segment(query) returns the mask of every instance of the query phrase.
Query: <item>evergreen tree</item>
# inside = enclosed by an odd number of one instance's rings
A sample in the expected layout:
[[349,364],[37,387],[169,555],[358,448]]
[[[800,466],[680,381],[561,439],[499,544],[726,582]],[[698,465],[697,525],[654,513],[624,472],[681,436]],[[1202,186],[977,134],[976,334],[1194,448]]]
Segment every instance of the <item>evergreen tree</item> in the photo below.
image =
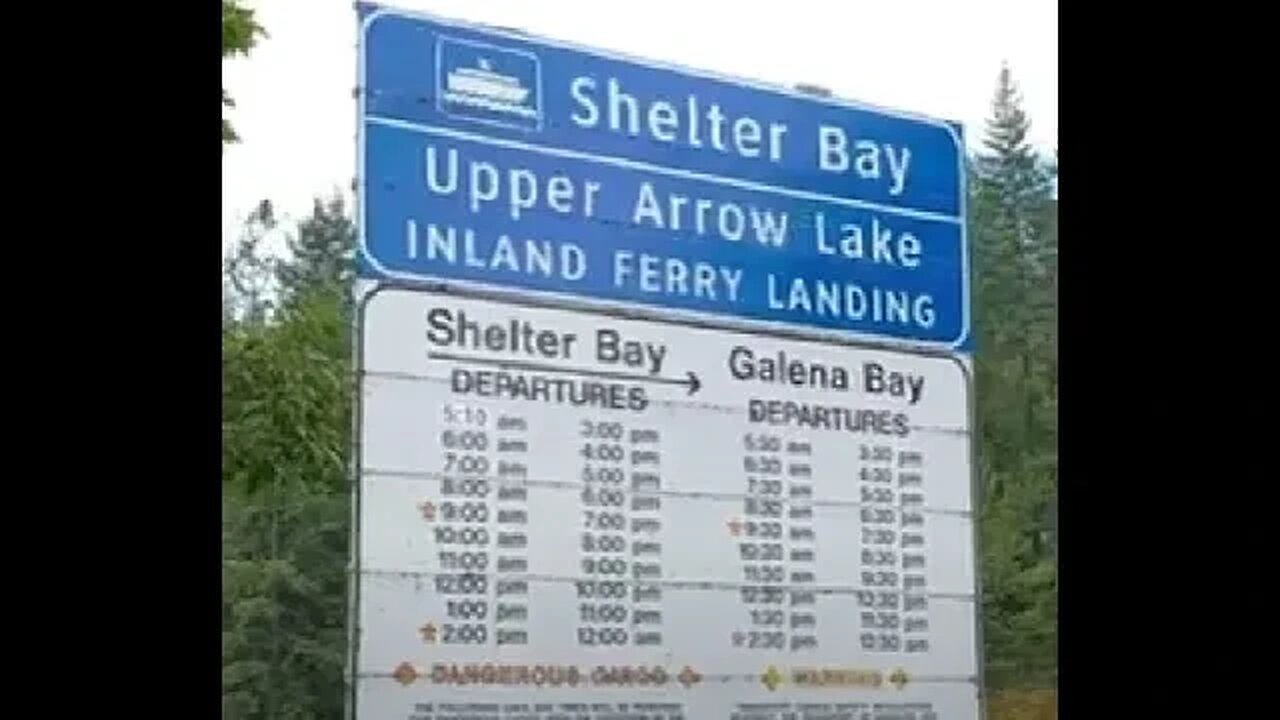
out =
[[1056,476],[1057,345],[1056,314],[1057,258],[1056,203],[1052,198],[1054,171],[1027,143],[1029,123],[1008,67],[1001,70],[982,151],[973,163],[970,234],[975,252],[975,308],[978,350],[976,368],[984,500],[981,511],[987,652],[989,675],[996,684],[1051,683],[1056,677],[1056,559],[1052,534]]
[[277,278],[287,294],[296,295],[319,289],[345,291],[350,288],[354,275],[354,257],[356,238],[356,228],[347,213],[344,201],[340,194],[336,193],[326,200],[314,199],[312,215],[299,223],[295,234],[288,242],[290,262],[281,265],[277,273]]
[[341,720],[344,706],[343,675],[346,656],[346,564],[349,508],[344,495],[305,493],[280,487],[250,497],[235,491],[223,493],[223,720]]
[[[240,55],[247,55],[255,46],[259,38],[266,35],[264,28],[256,20],[254,10],[241,6],[238,0],[222,0],[222,55],[223,59]],[[224,149],[228,143],[235,142],[239,139],[230,122],[224,117],[222,121],[222,141]],[[227,108],[234,107],[234,103],[227,90],[222,88],[222,105]]]

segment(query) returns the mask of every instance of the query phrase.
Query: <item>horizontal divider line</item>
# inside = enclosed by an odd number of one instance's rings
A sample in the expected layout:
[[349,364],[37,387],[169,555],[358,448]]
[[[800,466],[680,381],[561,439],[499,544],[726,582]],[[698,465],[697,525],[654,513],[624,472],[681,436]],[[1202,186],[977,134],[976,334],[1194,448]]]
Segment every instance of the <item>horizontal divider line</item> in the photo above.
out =
[[[441,384],[450,384],[451,378],[425,375],[402,371],[378,370],[366,370],[357,371],[357,376],[380,379]],[[728,414],[737,414],[746,415],[748,411],[747,407],[718,404],[701,401],[652,399],[649,404],[667,407],[676,407],[688,409],[701,409]],[[972,433],[964,427],[930,426],[914,424],[908,426],[912,431],[927,434],[962,436],[968,436]],[[519,402],[506,398],[493,398],[492,402]],[[810,430],[821,431],[821,428],[800,428],[800,430]],[[537,371],[520,370],[517,372],[535,372]],[[483,401],[489,401],[489,398],[479,398]],[[834,405],[839,403],[825,403],[829,405]]]
[[[361,474],[372,478],[382,477],[442,482],[447,479],[458,480],[480,480],[502,486],[531,487],[580,491],[589,488],[621,491],[629,495],[644,497],[678,497],[691,499],[734,500],[756,499],[765,500],[776,500],[785,505],[887,509],[916,511],[928,514],[972,518],[973,511],[922,506],[918,508],[905,508],[885,503],[870,503],[854,500],[791,498],[783,495],[771,496],[743,493],[725,493],[706,491],[660,489],[654,490],[634,490],[625,488],[626,483],[609,484],[522,478],[505,478],[490,476],[363,468]],[[458,495],[440,500],[479,501],[474,497]],[[786,482],[801,481],[811,484],[812,478],[794,479],[790,478],[778,478]],[[762,518],[760,522],[785,522],[787,518]]]
[[409,570],[395,570],[375,568],[359,568],[357,575],[377,577],[422,578],[456,575],[480,576],[507,581],[562,583],[593,582],[618,583],[631,586],[661,586],[679,589],[706,590],[739,590],[745,588],[767,588],[785,592],[811,592],[816,595],[854,595],[861,592],[890,594],[971,603],[976,601],[975,593],[956,593],[924,590],[910,591],[894,588],[867,588],[856,586],[830,586],[789,583],[751,583],[711,580],[653,579],[580,577],[525,573],[499,574],[495,572]]
[[462,141],[611,166],[627,170],[646,172],[670,177],[731,187],[751,192],[778,195],[806,201],[823,203],[957,226],[961,231],[959,241],[965,243],[963,221],[957,216],[939,212],[892,206],[872,201],[843,198],[812,191],[793,189],[750,180],[729,177],[620,157],[487,136],[448,128],[365,113],[363,122],[423,134],[441,136]]
[[[663,685],[652,683],[621,688],[615,683],[591,683],[589,675],[581,675],[577,684],[562,683],[555,685],[548,681],[537,686],[544,687],[607,687],[617,690],[637,690],[654,689],[683,684],[679,677],[679,670],[674,670]],[[978,684],[976,675],[911,675],[901,691],[906,693],[913,684]],[[709,673],[698,671],[698,681],[692,684],[690,688],[708,682],[727,683],[740,681],[758,685],[762,682],[763,672],[751,673]],[[513,666],[534,664],[521,662],[479,661],[466,662],[450,661],[422,663],[428,665]],[[783,673],[781,686],[810,691],[848,691],[849,687],[827,687],[816,685],[798,685],[792,681],[787,673]],[[356,673],[356,678],[362,680],[397,680],[394,670],[388,671],[363,671]],[[887,680],[879,690],[901,692]],[[430,670],[416,678],[430,684]],[[539,664],[561,666],[579,666],[577,662]],[[518,683],[489,683],[494,686],[520,687]],[[880,700],[864,699],[860,704],[869,705],[880,702]],[[865,691],[878,689],[858,685],[857,690]],[[485,684],[477,682],[462,684],[466,686]],[[596,666],[602,663],[597,663],[583,663],[583,665]],[[800,665],[807,670],[811,669],[811,664]],[[822,667],[813,667],[812,671],[821,672]],[[456,701],[452,704],[467,704],[462,701]],[[452,687],[455,683],[443,683]],[[813,698],[805,702],[817,702]],[[418,667],[419,672],[426,668]],[[525,685],[536,685],[530,682]]]

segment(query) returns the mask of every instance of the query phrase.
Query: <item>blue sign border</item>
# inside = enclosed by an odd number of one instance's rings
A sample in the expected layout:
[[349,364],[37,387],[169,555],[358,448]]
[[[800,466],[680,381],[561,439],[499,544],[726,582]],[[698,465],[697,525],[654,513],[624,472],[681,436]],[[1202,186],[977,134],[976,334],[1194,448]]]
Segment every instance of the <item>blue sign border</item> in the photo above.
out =
[[[366,128],[379,119],[366,116],[366,102],[362,95],[357,104],[357,204],[358,264],[362,275],[424,286],[456,285],[491,290],[506,294],[533,294],[605,307],[647,308],[697,317],[731,320],[735,322],[859,338],[879,344],[940,349],[969,353],[973,352],[972,319],[972,263],[967,224],[967,155],[960,123],[835,97],[823,97],[784,87],[515,31],[437,16],[432,13],[394,8],[368,3],[356,3],[359,25],[357,42],[359,94],[367,88],[367,32],[375,20],[386,17],[435,24],[439,26],[594,56],[605,60],[633,64],[650,69],[672,72],[694,79],[717,82],[833,107],[868,112],[945,129],[955,143],[957,162],[957,214],[944,217],[957,226],[960,246],[960,323],[958,337],[950,342],[929,341],[870,331],[864,331],[718,311],[675,307],[656,302],[650,303],[461,279],[447,276],[399,272],[381,265],[367,246],[365,192]],[[788,192],[796,196],[810,196],[847,205],[860,205],[900,214],[944,215],[913,210],[907,207],[878,207],[875,202],[825,196],[796,189]],[[757,184],[748,179],[715,177],[714,181],[749,186]],[[575,151],[548,145],[549,149],[572,156]],[[492,138],[499,145],[521,144],[515,141]],[[635,166],[646,166],[645,161],[631,160]],[[681,170],[688,175],[699,175],[695,170]]]

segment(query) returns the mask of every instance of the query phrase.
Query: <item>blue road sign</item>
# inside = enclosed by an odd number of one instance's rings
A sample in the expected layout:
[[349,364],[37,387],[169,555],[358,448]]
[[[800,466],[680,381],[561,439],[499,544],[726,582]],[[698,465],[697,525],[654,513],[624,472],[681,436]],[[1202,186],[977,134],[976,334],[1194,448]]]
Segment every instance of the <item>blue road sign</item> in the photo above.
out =
[[452,282],[779,323],[970,351],[969,263],[964,224],[964,154],[959,125],[625,57],[530,36],[369,5],[360,5],[359,215],[362,276],[413,282]]

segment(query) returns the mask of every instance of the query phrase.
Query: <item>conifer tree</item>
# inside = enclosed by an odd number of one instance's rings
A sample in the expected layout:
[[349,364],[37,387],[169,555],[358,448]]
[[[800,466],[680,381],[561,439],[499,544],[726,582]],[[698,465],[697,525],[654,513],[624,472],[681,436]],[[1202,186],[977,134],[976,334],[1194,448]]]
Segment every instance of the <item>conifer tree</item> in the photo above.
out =
[[353,279],[356,229],[348,213],[342,196],[336,193],[324,200],[315,198],[311,215],[299,223],[295,232],[288,242],[290,261],[280,267],[277,278],[287,294],[302,294],[316,289],[337,290],[348,289]]
[[[241,5],[238,0],[222,0],[222,59],[246,55],[255,47],[258,39],[266,34],[264,28],[257,22],[254,10]],[[229,143],[238,141],[238,136],[229,120],[224,117],[222,121],[222,137],[223,149]],[[222,103],[225,108],[234,107],[234,102],[225,87],[222,90]]]
[[1005,66],[1000,73],[982,148],[973,162],[970,235],[974,248],[977,349],[976,375],[981,445],[982,521],[987,658],[992,680],[997,684],[1046,683],[1056,677],[1056,569],[1054,515],[1057,475],[1056,428],[1057,397],[1056,326],[1057,249],[1056,202],[1053,198],[1054,169],[1028,143],[1029,122],[1011,72]]

